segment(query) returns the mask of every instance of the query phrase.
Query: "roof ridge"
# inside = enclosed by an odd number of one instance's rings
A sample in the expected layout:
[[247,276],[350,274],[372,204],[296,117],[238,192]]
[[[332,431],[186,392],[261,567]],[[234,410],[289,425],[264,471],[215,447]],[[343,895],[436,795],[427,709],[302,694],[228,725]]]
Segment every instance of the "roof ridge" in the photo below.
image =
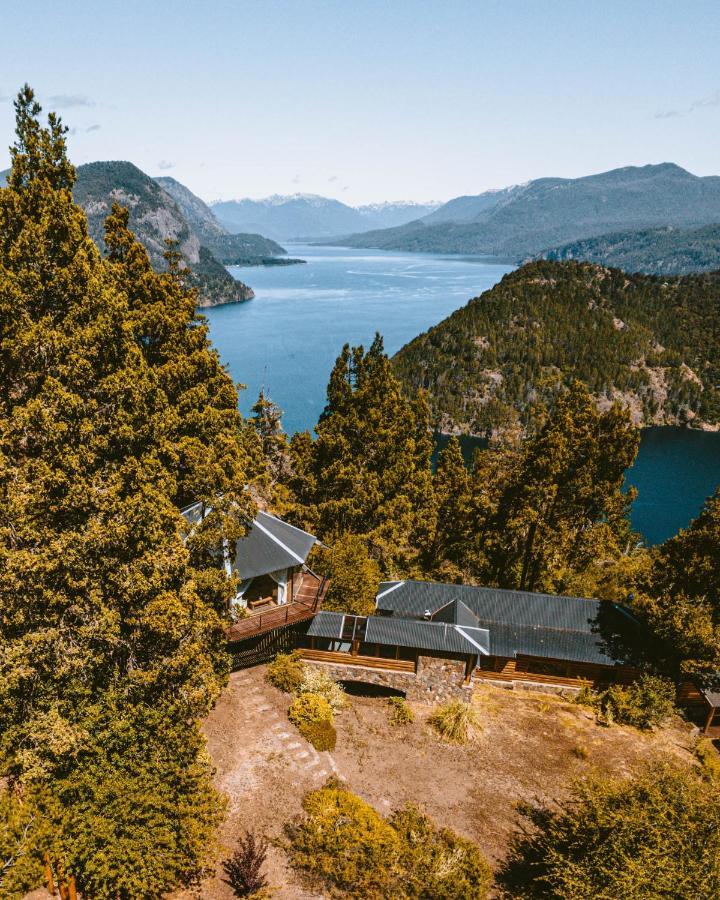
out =
[[304,560],[294,551],[286,545],[259,522],[256,517],[253,523],[257,527],[272,540],[301,564],[304,564]]
[[[275,515],[263,510],[258,510],[258,516],[263,515],[270,518],[286,527],[317,540],[316,536],[300,528],[289,523]],[[257,522],[257,517],[253,520]]]

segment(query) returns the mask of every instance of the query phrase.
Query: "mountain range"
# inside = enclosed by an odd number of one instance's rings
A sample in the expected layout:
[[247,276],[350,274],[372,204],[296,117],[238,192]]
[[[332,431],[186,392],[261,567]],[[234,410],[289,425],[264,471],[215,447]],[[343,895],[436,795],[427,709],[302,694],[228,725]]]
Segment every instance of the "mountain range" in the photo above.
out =
[[277,240],[313,240],[373,229],[388,228],[401,225],[424,216],[438,208],[440,203],[390,202],[353,207],[334,199],[308,194],[297,194],[288,196],[276,195],[261,200],[243,199],[216,202],[212,204],[212,211],[220,222],[229,232],[256,231]]
[[[154,267],[161,271],[165,266],[164,253],[166,239],[175,240],[185,260],[193,272],[199,295],[199,305],[204,307],[247,300],[254,296],[251,288],[231,276],[224,265],[250,265],[294,262],[287,259],[285,249],[275,242],[255,234],[229,234],[205,203],[184,186],[172,178],[153,179],[132,163],[125,161],[99,161],[77,167],[73,197],[86,212],[90,236],[104,251],[104,223],[114,201],[128,207],[130,227],[147,251]],[[1,172],[0,187],[6,183],[7,172]]]
[[576,179],[544,178],[496,191],[455,198],[428,215],[396,228],[370,231],[342,238],[342,245],[393,250],[479,254],[498,256],[521,262],[563,245],[613,233],[662,228],[690,229],[720,223],[720,176],[698,177],[672,163],[636,167],[627,167]]
[[717,335],[720,331],[720,273],[670,278],[627,273],[589,263],[545,261],[533,261],[505,276],[499,283],[402,348],[393,359],[395,367],[409,391],[427,390],[435,426],[442,431],[487,435],[502,430],[523,431],[531,427],[560,386],[578,378],[588,386],[602,408],[617,400],[630,408],[634,421],[640,425],[680,424],[717,430],[720,426],[720,357],[717,352]]

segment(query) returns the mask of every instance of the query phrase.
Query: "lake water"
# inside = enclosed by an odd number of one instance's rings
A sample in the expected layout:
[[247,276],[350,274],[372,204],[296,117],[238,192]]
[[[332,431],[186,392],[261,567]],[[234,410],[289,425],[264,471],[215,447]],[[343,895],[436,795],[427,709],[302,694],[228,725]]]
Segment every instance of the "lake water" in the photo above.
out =
[[[470,257],[399,253],[290,245],[289,254],[309,260],[306,265],[231,269],[232,274],[251,285],[257,295],[253,301],[206,310],[213,342],[235,380],[248,386],[239,403],[246,414],[262,388],[283,408],[285,429],[290,433],[314,426],[324,405],[327,380],[333,364],[344,343],[369,345],[376,330],[383,335],[387,352],[392,355],[402,345],[496,283],[512,266],[493,261]],[[720,482],[720,435],[670,428],[645,430],[636,464],[628,474],[628,482],[638,487],[640,493],[633,509],[633,524],[651,544],[661,541],[688,523]]]

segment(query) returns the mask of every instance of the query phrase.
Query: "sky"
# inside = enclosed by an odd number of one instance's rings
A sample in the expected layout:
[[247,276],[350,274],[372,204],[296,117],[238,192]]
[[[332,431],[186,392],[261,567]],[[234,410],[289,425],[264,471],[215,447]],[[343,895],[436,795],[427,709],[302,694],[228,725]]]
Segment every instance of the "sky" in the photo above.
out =
[[545,176],[576,177],[623,166],[672,161],[699,175],[720,174],[720,2],[716,0],[414,0],[201,0],[79,0],[0,2],[0,170],[9,163],[5,148],[13,141],[13,96],[24,82],[31,83],[45,109],[56,109],[70,128],[68,144],[73,163],[110,159],[129,159],[150,175],[172,175],[207,201],[303,192],[334,197],[352,205],[390,200],[440,201]]

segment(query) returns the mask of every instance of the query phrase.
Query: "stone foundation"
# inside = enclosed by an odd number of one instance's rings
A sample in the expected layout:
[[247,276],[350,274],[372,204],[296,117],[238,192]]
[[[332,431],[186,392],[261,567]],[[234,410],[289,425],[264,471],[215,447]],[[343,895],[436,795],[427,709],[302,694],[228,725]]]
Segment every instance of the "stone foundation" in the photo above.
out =
[[461,660],[445,659],[421,656],[418,660],[416,672],[410,672],[379,669],[357,663],[340,664],[335,662],[322,662],[315,660],[304,660],[306,665],[318,666],[328,672],[334,680],[361,682],[398,690],[404,692],[408,700],[433,704],[455,699],[471,702],[473,686],[465,683],[465,663]]

